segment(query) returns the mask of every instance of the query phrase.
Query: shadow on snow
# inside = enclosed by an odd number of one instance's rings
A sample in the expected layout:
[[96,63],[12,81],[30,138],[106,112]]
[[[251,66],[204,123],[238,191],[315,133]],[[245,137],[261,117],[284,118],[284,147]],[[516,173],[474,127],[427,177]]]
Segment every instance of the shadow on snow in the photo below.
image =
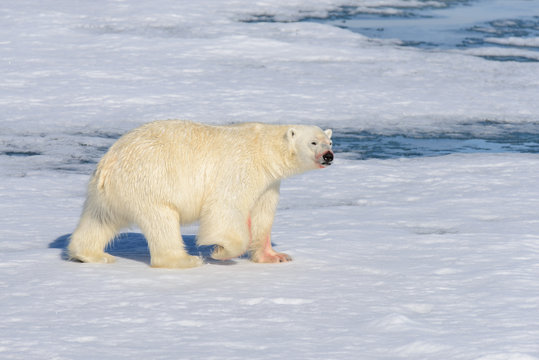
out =
[[[114,239],[107,247],[105,251],[110,254],[117,257],[138,261],[150,265],[150,252],[145,238],[143,234],[139,233],[128,232],[117,235]],[[206,246],[198,246],[196,243],[196,235],[182,235],[185,246],[185,248],[189,254],[203,257],[205,262],[215,264],[229,265],[236,263],[233,261],[219,261],[213,260],[210,256],[214,249],[214,245]],[[69,260],[67,254],[67,248],[71,234],[67,234],[59,237],[49,244],[49,248],[62,249],[61,258],[65,260]]]

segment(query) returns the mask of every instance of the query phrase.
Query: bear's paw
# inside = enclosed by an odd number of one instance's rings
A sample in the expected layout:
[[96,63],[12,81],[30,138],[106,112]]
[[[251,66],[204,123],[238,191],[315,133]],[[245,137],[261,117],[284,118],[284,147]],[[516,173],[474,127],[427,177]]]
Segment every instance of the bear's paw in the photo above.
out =
[[117,260],[115,257],[107,253],[103,252],[97,253],[70,253],[68,258],[72,261],[77,261],[85,263],[113,263]]
[[175,268],[184,269],[197,267],[203,265],[203,259],[198,256],[184,255],[186,256],[152,256],[151,262],[151,266],[157,268]]
[[274,251],[265,251],[255,255],[252,257],[252,261],[258,263],[277,263],[288,262],[292,261],[292,257],[289,255],[285,253],[278,253]]

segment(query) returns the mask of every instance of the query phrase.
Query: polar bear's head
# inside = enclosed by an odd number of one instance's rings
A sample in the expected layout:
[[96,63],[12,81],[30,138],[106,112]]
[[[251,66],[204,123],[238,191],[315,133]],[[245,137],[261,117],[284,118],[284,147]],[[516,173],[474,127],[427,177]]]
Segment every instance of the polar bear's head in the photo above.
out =
[[334,158],[331,139],[332,133],[332,129],[323,130],[316,126],[295,126],[289,128],[287,132],[287,138],[299,162],[299,171],[305,171],[318,168],[324,168],[330,165]]

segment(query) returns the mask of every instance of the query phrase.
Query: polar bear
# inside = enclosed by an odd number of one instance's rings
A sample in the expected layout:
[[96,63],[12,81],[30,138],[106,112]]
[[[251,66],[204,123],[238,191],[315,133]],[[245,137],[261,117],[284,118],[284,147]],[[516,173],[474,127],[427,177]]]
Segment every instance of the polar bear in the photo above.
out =
[[110,263],[115,258],[103,250],[122,227],[137,224],[148,242],[152,267],[187,268],[202,265],[201,257],[189,255],[185,250],[180,231],[180,225],[199,221],[198,245],[216,245],[211,258],[222,260],[237,257],[248,251],[253,262],[286,262],[292,260],[287,254],[275,252],[271,246],[271,230],[278,201],[281,179],[310,170],[328,167],[333,161],[331,130],[322,131],[319,127],[300,125],[273,125],[258,123],[247,123],[223,126],[214,126],[179,120],[167,120],[148,123],[123,135],[102,158],[89,182],[87,196],[80,221],[69,242],[68,253],[70,259],[85,262]]

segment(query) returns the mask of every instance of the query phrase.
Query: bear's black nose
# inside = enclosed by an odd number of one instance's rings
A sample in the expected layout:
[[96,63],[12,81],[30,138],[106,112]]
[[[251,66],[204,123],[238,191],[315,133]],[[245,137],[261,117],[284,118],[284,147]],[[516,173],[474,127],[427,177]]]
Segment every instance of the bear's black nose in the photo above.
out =
[[331,163],[333,161],[334,157],[332,152],[329,151],[327,152],[323,155],[323,160],[327,163]]

